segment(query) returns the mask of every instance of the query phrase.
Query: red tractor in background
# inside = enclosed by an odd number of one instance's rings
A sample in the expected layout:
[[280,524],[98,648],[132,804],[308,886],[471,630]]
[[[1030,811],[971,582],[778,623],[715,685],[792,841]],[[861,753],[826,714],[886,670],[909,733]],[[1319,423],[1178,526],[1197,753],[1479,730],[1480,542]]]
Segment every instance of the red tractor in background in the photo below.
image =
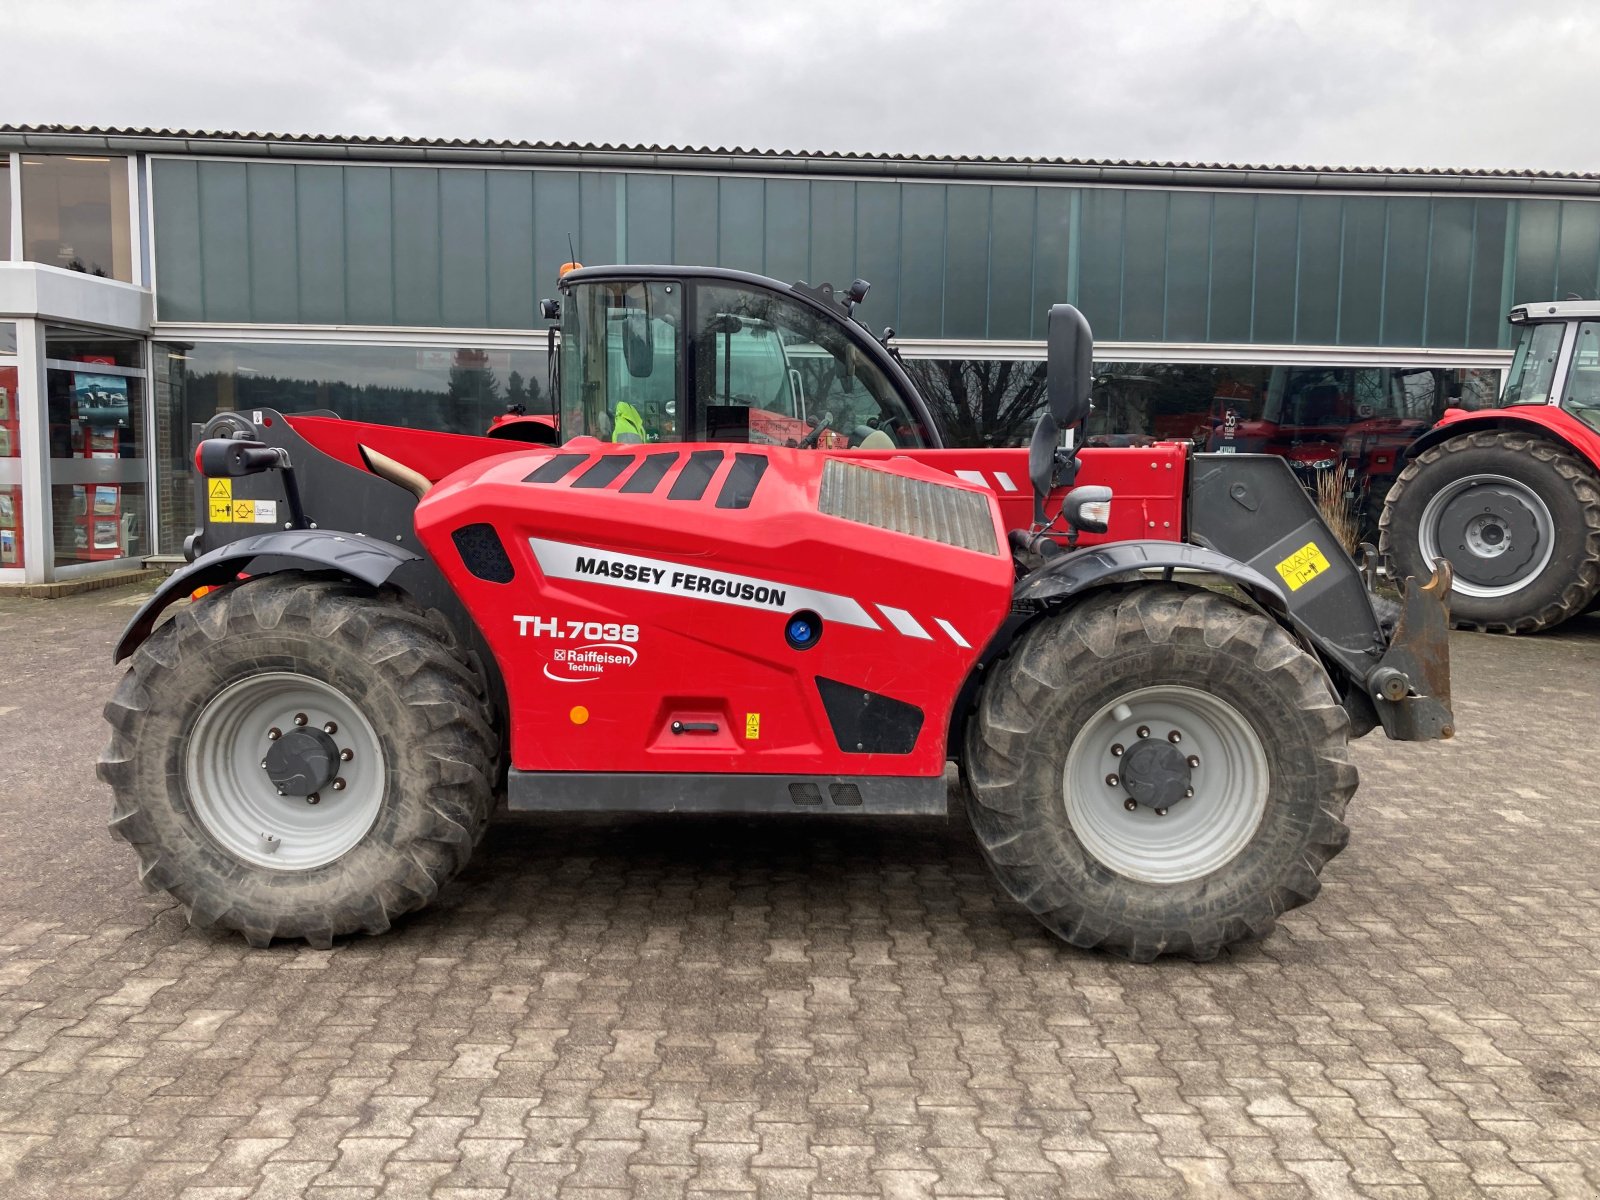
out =
[[1381,549],[1395,577],[1442,558],[1454,567],[1453,619],[1458,626],[1500,633],[1532,632],[1553,627],[1592,608],[1600,591],[1600,302],[1581,301],[1519,305],[1509,315],[1515,331],[1513,360],[1498,408],[1470,411],[1453,409],[1407,450],[1407,464],[1387,496],[1381,519]]
[[1145,960],[1169,953],[1201,959],[1270,931],[1278,915],[1316,896],[1321,868],[1348,840],[1343,814],[1357,783],[1346,742],[1375,728],[1402,741],[1450,738],[1446,566],[1387,601],[1339,546],[1281,459],[1197,453],[1188,441],[1114,449],[1062,444],[1088,415],[1093,343],[1086,320],[1067,304],[1049,312],[1047,405],[1027,449],[949,450],[900,361],[854,317],[867,285],[846,293],[709,268],[611,267],[571,270],[545,314],[559,322],[559,447],[261,411],[218,413],[198,432],[195,459],[206,500],[182,568],[135,615],[114,653],[131,664],[105,711],[113,732],[98,769],[115,794],[112,830],[137,850],[145,882],[180,899],[194,924],[239,929],[252,944],[376,932],[431,900],[472,854],[502,787],[512,810],[829,816],[944,815],[955,761],[978,843],[1004,889],[1064,941]]

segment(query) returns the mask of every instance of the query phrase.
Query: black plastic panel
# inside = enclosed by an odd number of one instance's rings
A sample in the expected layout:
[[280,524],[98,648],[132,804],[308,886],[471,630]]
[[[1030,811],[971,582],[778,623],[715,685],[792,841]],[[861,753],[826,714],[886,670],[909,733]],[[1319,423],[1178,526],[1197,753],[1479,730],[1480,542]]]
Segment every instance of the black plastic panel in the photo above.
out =
[[589,455],[580,453],[563,453],[554,456],[525,477],[525,482],[542,484],[556,482],[563,478],[580,464],[588,460]]
[[680,456],[676,451],[667,453],[653,453],[645,456],[638,467],[621,486],[618,490],[625,493],[649,493],[654,491],[671,468],[678,460]]
[[608,485],[624,472],[635,460],[632,454],[609,454],[601,457],[587,470],[572,483],[573,488],[599,488]]
[[672,813],[748,813],[853,816],[895,815],[944,816],[948,810],[948,789],[944,777],[848,776],[805,777],[789,775],[731,774],[530,772],[511,769],[507,785],[508,807],[514,811]]
[[743,509],[749,506],[768,464],[768,460],[764,455],[736,453],[734,463],[723,483],[716,501],[716,507],[727,509]]
[[691,452],[687,463],[680,472],[668,494],[668,500],[699,500],[704,494],[715,472],[725,457],[724,452],[717,450]]
[[494,527],[486,523],[476,523],[458,528],[450,535],[468,571],[479,579],[496,583],[509,583],[514,577],[514,568]]
[[924,718],[923,711],[913,705],[854,686],[818,676],[816,684],[839,748],[848,753],[907,754],[914,749]]

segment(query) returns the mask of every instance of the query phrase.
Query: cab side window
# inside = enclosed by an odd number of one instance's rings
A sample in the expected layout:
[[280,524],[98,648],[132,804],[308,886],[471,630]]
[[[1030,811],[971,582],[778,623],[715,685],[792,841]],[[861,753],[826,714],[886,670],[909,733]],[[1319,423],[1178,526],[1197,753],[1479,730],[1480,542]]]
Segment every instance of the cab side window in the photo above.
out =
[[926,434],[883,372],[828,317],[795,300],[761,290],[706,284],[697,291],[695,345],[696,440],[745,442],[840,449],[860,445],[887,447],[927,445]]

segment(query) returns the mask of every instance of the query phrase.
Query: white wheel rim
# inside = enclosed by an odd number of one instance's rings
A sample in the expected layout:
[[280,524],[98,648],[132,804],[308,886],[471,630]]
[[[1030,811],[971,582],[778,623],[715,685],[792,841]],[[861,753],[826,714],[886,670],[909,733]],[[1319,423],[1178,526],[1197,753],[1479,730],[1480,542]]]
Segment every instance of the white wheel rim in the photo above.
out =
[[[1063,799],[1071,828],[1085,850],[1108,869],[1128,878],[1159,884],[1174,884],[1200,878],[1221,868],[1248,846],[1265,814],[1271,776],[1262,744],[1252,725],[1230,704],[1210,693],[1174,684],[1139,689],[1108,703],[1089,719],[1072,743],[1063,772]],[[1141,728],[1152,738],[1167,739],[1176,731],[1194,794],[1169,805],[1163,815],[1142,803],[1128,809],[1132,797],[1120,778],[1121,754],[1140,740]]]
[[[186,784],[193,809],[205,830],[229,855],[253,865],[283,871],[306,871],[336,861],[363,840],[381,809],[386,775],[381,744],[367,717],[343,692],[319,680],[295,673],[273,672],[250,676],[226,687],[205,705],[190,734],[185,760]],[[338,763],[336,780],[317,790],[314,804],[306,796],[281,795],[263,765],[275,729],[280,735],[298,727],[298,717],[313,729],[333,728],[332,742],[349,756]]]

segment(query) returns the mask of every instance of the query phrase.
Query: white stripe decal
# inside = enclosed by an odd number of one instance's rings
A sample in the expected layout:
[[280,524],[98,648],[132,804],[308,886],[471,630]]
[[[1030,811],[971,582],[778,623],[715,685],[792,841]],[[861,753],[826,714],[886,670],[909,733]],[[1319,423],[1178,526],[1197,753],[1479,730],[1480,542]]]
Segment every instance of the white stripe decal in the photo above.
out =
[[936,622],[945,633],[957,644],[963,648],[970,648],[970,644],[966,640],[952,624],[943,618],[935,618]]
[[787,614],[807,608],[825,619],[872,630],[882,628],[857,600],[844,596],[662,559],[658,560],[608,550],[530,537],[529,544],[541,569],[547,577],[601,584],[665,595],[687,596],[695,599]]
[[900,633],[906,636],[931,641],[931,636],[913,616],[905,610],[879,603],[878,607]]
[[981,472],[973,470],[957,470],[955,474],[957,478],[987,488],[991,488],[989,481]]
[[996,471],[995,476],[1002,489],[1007,492],[1014,492],[1018,490],[1008,473]]

